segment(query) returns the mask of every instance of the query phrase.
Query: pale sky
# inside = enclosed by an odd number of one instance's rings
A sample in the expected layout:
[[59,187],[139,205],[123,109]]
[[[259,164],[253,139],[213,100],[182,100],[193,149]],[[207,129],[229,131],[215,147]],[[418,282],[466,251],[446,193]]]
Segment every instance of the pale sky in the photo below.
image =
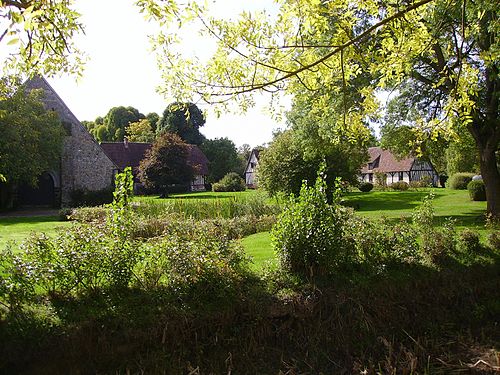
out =
[[[76,82],[74,77],[53,78],[48,80],[79,120],[93,120],[98,116],[103,116],[114,106],[133,106],[143,113],[155,112],[161,115],[165,107],[174,100],[164,98],[154,90],[161,84],[160,73],[157,68],[154,54],[151,50],[148,35],[154,34],[155,29],[153,25],[147,23],[134,5],[132,0],[75,0],[75,7],[82,15],[82,21],[85,26],[86,34],[76,40],[78,47],[86,52],[89,58],[82,80]],[[200,105],[200,109],[208,111],[207,121],[201,131],[207,138],[228,137],[238,146],[247,143],[253,147],[271,141],[273,130],[285,124],[278,123],[263,111],[267,98],[262,98],[256,102],[263,104],[244,115],[226,114],[217,119],[207,106]],[[233,0],[218,0],[211,6],[214,12],[225,17],[238,14],[244,8],[262,9],[266,5],[272,3],[268,0],[239,1]],[[200,45],[190,45],[190,48],[203,49]]]

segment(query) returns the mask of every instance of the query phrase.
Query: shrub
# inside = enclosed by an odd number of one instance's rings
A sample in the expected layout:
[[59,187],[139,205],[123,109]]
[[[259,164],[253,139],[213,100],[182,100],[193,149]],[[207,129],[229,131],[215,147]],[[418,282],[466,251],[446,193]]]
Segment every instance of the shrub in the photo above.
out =
[[471,200],[476,201],[486,201],[486,193],[485,186],[483,180],[471,180],[467,185],[467,189],[469,193]]
[[390,185],[391,189],[399,191],[404,191],[408,190],[409,186],[407,182],[403,181],[397,181],[399,182],[395,182]]
[[496,231],[491,233],[488,235],[488,242],[491,248],[495,250],[500,250],[500,231]]
[[451,189],[458,190],[463,190],[467,189],[467,184],[471,181],[474,174],[470,173],[457,173],[453,175],[447,180],[447,187]]
[[73,207],[92,206],[98,206],[111,203],[113,199],[113,189],[105,189],[94,191],[78,189],[71,192],[70,196],[71,200],[71,204]]
[[387,187],[387,176],[385,173],[381,172],[376,172],[374,173],[375,181],[376,185],[383,190]]
[[419,246],[417,240],[418,234],[414,227],[403,221],[396,225],[381,221],[380,222],[364,218],[353,216],[350,220],[347,229],[347,233],[351,238],[358,260],[364,267],[375,271],[379,273],[384,271],[385,267],[393,263],[411,263],[419,259]]
[[458,243],[459,248],[464,252],[470,255],[477,253],[481,250],[480,238],[478,233],[470,229],[466,228],[460,233]]
[[109,208],[104,206],[98,207],[85,207],[75,208],[69,211],[69,215],[67,217],[71,220],[88,223],[93,222],[104,222],[107,217],[108,217],[109,213]]
[[231,192],[242,191],[246,190],[245,182],[238,174],[234,172],[230,172],[223,177],[219,182],[213,184],[212,188],[214,192]]
[[455,237],[455,232],[454,221],[450,220],[446,221],[442,228],[436,229],[433,225],[434,213],[433,202],[434,196],[432,193],[424,197],[421,205],[413,212],[412,216],[413,222],[421,237],[421,248],[423,253],[432,263],[441,265],[456,248]]
[[304,182],[297,198],[291,196],[272,231],[271,237],[273,246],[278,255],[282,268],[289,272],[308,277],[323,275],[334,272],[341,266],[353,261],[353,254],[344,236],[344,230],[351,211],[341,206],[335,199],[332,205],[328,205],[326,180],[323,172],[324,165],[318,175],[315,185],[309,188]]
[[372,183],[368,182],[363,182],[359,184],[359,187],[358,187],[361,192],[370,192],[373,188],[374,187]]
[[432,187],[433,185],[433,181],[430,175],[425,175],[419,180],[414,180],[409,182],[409,187],[412,188],[423,188]]

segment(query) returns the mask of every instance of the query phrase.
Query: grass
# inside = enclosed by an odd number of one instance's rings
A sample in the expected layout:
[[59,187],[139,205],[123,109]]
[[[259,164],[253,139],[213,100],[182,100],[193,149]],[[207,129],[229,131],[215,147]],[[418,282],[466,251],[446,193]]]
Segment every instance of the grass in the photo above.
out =
[[448,218],[456,219],[456,226],[458,229],[469,228],[478,231],[483,238],[486,236],[487,232],[485,225],[486,202],[477,202],[471,201],[466,190],[457,190],[433,188],[434,189],[424,189],[416,191],[373,191],[368,193],[354,192],[347,194],[345,198],[349,205],[353,207],[359,214],[370,218],[379,219],[383,217],[390,219],[397,219],[401,217],[411,217],[413,210],[419,206],[423,198],[430,193],[433,193],[435,197],[433,203],[435,214],[435,224],[440,225]]
[[8,217],[0,218],[0,249],[4,249],[6,245],[9,241],[13,241],[14,243],[19,244],[33,232],[42,232],[50,235],[55,234],[58,228],[70,226],[72,223],[65,221],[60,221],[59,216],[39,216],[35,217],[16,217],[12,218]]
[[261,269],[264,264],[269,261],[276,261],[276,257],[272,250],[270,236],[270,232],[262,232],[251,235],[247,237],[242,240],[242,244],[247,252],[252,258],[252,269],[257,270]]

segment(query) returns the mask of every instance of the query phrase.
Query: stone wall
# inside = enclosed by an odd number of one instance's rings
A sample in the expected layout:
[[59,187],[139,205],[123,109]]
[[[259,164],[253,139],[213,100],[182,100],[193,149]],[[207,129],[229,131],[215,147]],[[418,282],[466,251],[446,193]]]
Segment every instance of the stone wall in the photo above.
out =
[[28,81],[25,85],[27,90],[41,89],[45,92],[42,100],[46,108],[57,112],[67,131],[62,152],[60,173],[61,189],[61,204],[64,206],[69,205],[71,201],[71,192],[75,190],[86,190],[95,191],[111,187],[112,186],[114,174],[117,168],[87,130],[73,114],[62,100],[44,78],[36,77]]

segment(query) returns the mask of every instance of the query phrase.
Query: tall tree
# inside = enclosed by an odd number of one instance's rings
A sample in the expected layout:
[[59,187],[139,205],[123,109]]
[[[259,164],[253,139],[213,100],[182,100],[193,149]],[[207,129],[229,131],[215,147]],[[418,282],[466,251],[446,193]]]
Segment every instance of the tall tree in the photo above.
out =
[[134,107],[128,107],[120,106],[111,108],[107,114],[104,118],[104,124],[108,133],[109,138],[108,141],[123,141],[125,134],[125,130],[127,126],[132,123],[137,122],[145,118],[145,116],[141,113]]
[[157,125],[160,119],[160,117],[157,113],[153,112],[146,114],[146,119],[148,120],[151,127],[154,132],[156,132]]
[[201,146],[201,149],[209,161],[209,174],[207,178],[207,182],[212,184],[222,179],[227,173],[234,172],[241,174],[241,166],[236,147],[234,143],[227,138],[217,138],[212,140],[205,140]]
[[183,141],[180,137],[175,134],[166,132],[157,137],[157,138],[147,153],[145,158],[141,161],[139,169],[139,178],[144,185],[148,188],[152,188],[160,191],[166,196],[173,186],[178,185],[188,186],[193,178],[195,170],[188,164],[189,150],[190,146]]
[[3,114],[0,118],[0,131],[2,135],[0,139],[0,169],[2,173],[5,186],[8,190],[15,189],[16,185],[24,182],[34,186],[39,176],[45,171],[58,168],[65,131],[57,114],[52,111],[46,111],[40,100],[42,93],[36,90],[26,94],[23,90],[18,90],[6,99],[0,100],[0,110]]
[[205,123],[205,117],[196,104],[190,103],[180,103],[176,102],[168,105],[164,112],[162,117],[158,122],[156,130],[158,134],[165,132],[175,133],[181,137],[187,143],[192,144],[201,145],[206,138],[200,133],[200,129]]
[[374,95],[377,88],[396,88],[402,83],[413,86],[415,95],[412,105],[417,107],[419,118],[416,122],[422,136],[442,134],[449,137],[468,131],[473,136],[480,159],[480,166],[486,188],[488,212],[500,217],[500,174],[497,163],[500,134],[499,105],[499,54],[498,0],[422,0],[411,2],[392,0],[315,1],[303,0],[280,0],[278,12],[243,13],[237,20],[213,19],[206,15],[206,10],[196,2],[189,2],[183,7],[162,6],[159,0],[142,0],[137,3],[164,25],[176,22],[180,29],[193,27],[193,22],[198,22],[206,34],[214,37],[217,44],[216,52],[206,64],[200,64],[198,60],[180,57],[172,36],[162,33],[157,40],[156,50],[162,55],[162,66],[167,80],[165,89],[183,100],[199,95],[204,100],[223,105],[233,99],[244,109],[252,104],[252,93],[258,91],[285,91],[293,96],[302,90],[315,91],[323,87],[331,88],[317,98],[315,104],[319,111],[328,107],[333,95],[344,97],[352,90],[351,80],[368,70],[374,77],[368,86],[359,88],[361,101],[356,103],[353,111],[347,104],[342,110],[342,121],[336,121],[333,130],[352,133],[360,130],[359,124],[376,106]]

